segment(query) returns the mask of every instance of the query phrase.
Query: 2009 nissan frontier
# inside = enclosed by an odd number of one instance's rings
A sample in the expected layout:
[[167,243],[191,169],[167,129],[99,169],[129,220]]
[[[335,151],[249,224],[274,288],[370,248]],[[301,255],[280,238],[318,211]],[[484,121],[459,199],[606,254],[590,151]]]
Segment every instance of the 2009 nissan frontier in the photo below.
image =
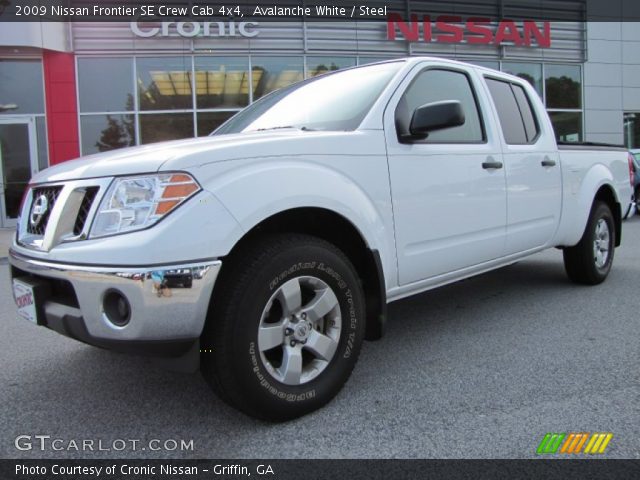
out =
[[225,401],[252,416],[275,421],[297,417],[322,406],[338,393],[355,365],[364,338],[377,339],[383,334],[386,303],[506,265],[549,247],[561,247],[568,276],[572,281],[593,285],[606,279],[621,238],[621,208],[631,197],[628,155],[622,148],[582,145],[557,145],[551,123],[535,90],[524,80],[492,70],[453,61],[422,57],[380,63],[326,74],[274,92],[235,115],[209,137],[161,143],[103,153],[55,166],[35,175],[28,188],[10,258],[14,294],[20,316],[81,341],[104,348],[180,358],[199,358],[204,376]]

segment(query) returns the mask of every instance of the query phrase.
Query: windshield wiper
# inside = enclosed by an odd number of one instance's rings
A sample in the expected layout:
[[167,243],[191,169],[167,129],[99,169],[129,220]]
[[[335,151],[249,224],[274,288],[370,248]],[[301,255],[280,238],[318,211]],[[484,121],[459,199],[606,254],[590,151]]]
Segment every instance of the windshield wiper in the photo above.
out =
[[287,125],[289,126],[278,126],[262,128],[255,130],[258,131],[276,130],[279,129],[289,129],[293,128],[294,129],[298,129],[302,131],[315,131],[305,126],[300,127],[292,125]]

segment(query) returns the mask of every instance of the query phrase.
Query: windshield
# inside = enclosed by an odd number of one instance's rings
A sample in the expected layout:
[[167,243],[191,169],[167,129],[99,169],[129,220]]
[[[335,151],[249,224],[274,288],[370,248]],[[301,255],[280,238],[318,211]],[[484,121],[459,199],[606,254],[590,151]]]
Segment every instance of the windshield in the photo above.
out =
[[349,131],[357,128],[381,93],[394,75],[402,66],[403,62],[389,62],[331,73],[300,82],[267,95],[240,112],[211,134],[217,135],[284,128],[298,128],[304,130]]

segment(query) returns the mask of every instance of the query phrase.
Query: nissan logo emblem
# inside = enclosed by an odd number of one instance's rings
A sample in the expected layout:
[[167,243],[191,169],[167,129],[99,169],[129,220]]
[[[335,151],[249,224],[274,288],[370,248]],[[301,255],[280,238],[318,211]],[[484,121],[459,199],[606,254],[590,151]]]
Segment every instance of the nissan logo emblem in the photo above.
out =
[[30,223],[32,227],[37,227],[42,220],[48,209],[48,201],[46,195],[40,195],[35,201],[32,207],[30,218]]

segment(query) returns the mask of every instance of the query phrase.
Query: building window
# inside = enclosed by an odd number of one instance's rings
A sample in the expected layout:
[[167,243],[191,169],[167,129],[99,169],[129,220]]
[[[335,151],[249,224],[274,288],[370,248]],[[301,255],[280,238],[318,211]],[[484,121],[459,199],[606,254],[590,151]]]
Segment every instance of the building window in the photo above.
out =
[[579,142],[582,138],[582,114],[578,112],[572,112],[550,111],[549,115],[555,131],[556,139],[563,142]]
[[[133,79],[133,63],[131,58],[78,58],[78,74],[79,106],[80,112],[122,112],[134,110]],[[98,85],[100,93],[96,91]]]
[[557,140],[568,142],[578,142],[583,140],[582,83],[581,65],[544,64],[545,76],[545,104],[550,116],[555,132]]
[[545,67],[545,90],[546,104],[547,108],[560,109],[580,109],[582,105],[581,67],[577,65],[565,65],[547,64]]
[[253,101],[271,92],[287,86],[303,79],[303,57],[252,57],[252,72],[253,94]]
[[[360,64],[392,59],[392,57],[356,56],[226,56],[186,55],[188,56],[155,57],[78,58],[78,80],[82,153],[86,154],[138,144],[207,135],[244,107],[268,93],[302,80],[306,71],[307,78]],[[528,81],[543,99],[559,139],[565,141],[581,141],[583,136],[582,77],[581,66],[516,62],[492,62],[475,60],[474,63],[501,69]],[[0,82],[0,103],[6,103],[5,97],[23,98],[21,107],[37,111],[33,105],[40,102],[40,112],[44,111],[41,61],[8,61],[0,60],[0,75],[13,75],[13,80]],[[7,63],[20,63],[24,71],[19,77],[34,80],[34,68],[38,68],[40,89],[30,96],[21,95],[15,67],[3,68]],[[96,89],[100,85],[99,95]]]
[[126,114],[109,114],[105,115],[81,115],[82,149],[83,155],[92,154],[135,145],[135,116]]
[[224,57],[220,58],[212,57],[195,57],[196,101],[197,108],[202,109],[225,108],[241,108],[249,105],[249,62],[247,57]]
[[635,149],[640,148],[640,112],[628,112],[624,114],[624,139],[625,147],[631,149]]
[[197,117],[197,126],[198,136],[207,136],[215,130],[227,120],[238,112],[198,112]]
[[[133,67],[133,58],[129,57],[119,58],[78,58],[77,62],[78,82],[78,92],[80,116],[80,132],[81,154],[86,155],[136,145],[135,122],[135,117],[133,113],[135,109]],[[99,92],[95,89],[99,86]]]
[[192,84],[192,56],[172,57],[138,58],[136,63],[137,69],[138,101],[140,110],[185,110],[193,108]]
[[5,115],[26,115],[35,117],[38,165],[38,169],[42,170],[48,167],[48,151],[44,99],[44,79],[42,61],[38,59],[0,59],[0,116]]
[[194,137],[194,122],[192,113],[161,113],[159,114],[140,114],[139,118],[140,132],[140,143],[145,144],[163,141],[190,138]]
[[307,77],[314,77],[327,72],[339,70],[345,68],[356,66],[356,57],[340,57],[320,56],[316,57],[309,56],[306,58],[307,72]]
[[20,114],[44,114],[44,100],[43,69],[41,60],[18,60],[0,59],[0,106],[0,115],[5,114],[13,115]]

